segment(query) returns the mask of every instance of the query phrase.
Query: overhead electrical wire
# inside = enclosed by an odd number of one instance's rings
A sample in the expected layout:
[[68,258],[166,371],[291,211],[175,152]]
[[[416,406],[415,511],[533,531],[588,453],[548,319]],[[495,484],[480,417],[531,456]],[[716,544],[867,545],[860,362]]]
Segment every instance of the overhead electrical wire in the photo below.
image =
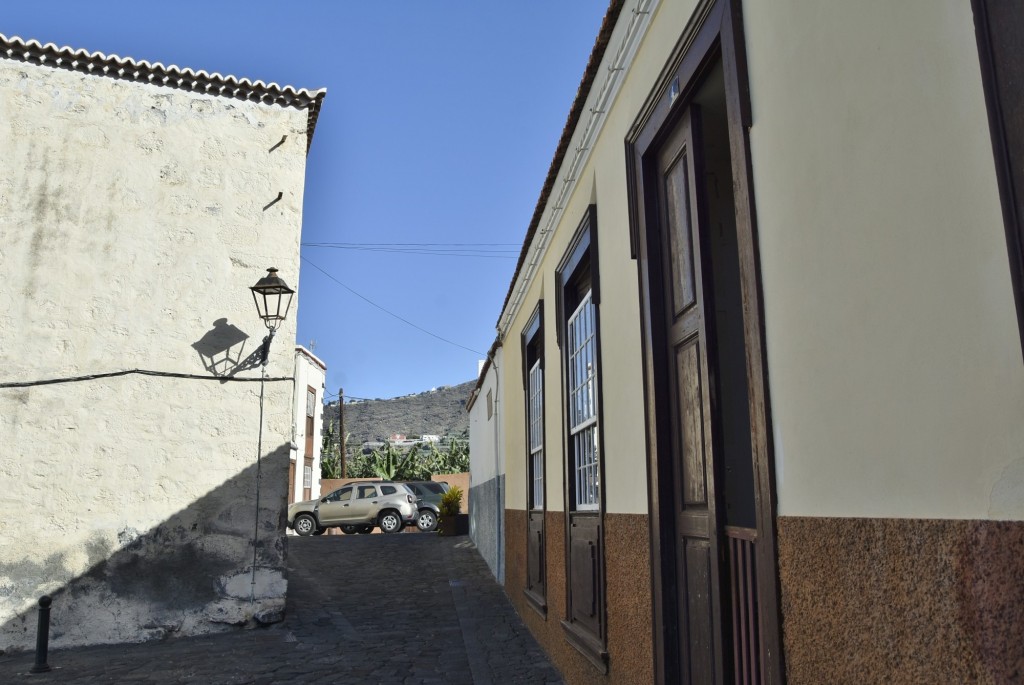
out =
[[389,310],[356,291],[304,256],[301,256],[302,260],[331,280],[367,303],[392,317],[434,338],[451,345],[484,357],[485,353],[479,351],[460,344],[430,331]]
[[512,243],[363,243],[341,242],[303,242],[303,247],[391,253],[392,254],[404,254],[476,258],[515,259],[520,251]]

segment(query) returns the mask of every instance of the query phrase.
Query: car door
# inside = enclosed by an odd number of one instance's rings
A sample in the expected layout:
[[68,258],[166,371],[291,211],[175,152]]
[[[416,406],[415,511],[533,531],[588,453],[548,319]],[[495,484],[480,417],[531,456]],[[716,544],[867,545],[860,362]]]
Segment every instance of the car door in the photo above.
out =
[[362,521],[371,521],[375,519],[379,501],[378,491],[376,486],[372,484],[364,484],[356,486],[354,497],[347,511],[345,520],[353,522]]
[[354,488],[351,486],[346,486],[329,494],[321,499],[318,509],[318,516],[321,526],[327,526],[336,525],[346,520],[347,513],[350,507]]

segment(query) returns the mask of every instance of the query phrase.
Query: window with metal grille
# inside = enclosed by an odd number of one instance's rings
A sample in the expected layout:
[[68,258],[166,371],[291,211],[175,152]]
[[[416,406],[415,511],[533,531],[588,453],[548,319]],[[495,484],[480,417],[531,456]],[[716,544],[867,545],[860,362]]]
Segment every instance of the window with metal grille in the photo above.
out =
[[313,471],[311,466],[305,465],[303,472],[303,488],[312,488],[312,473]]
[[542,509],[544,505],[543,454],[543,425],[542,421],[543,407],[543,373],[539,359],[529,371],[528,391],[529,401],[529,441],[531,480],[532,492],[531,505],[533,509]]
[[599,508],[599,467],[596,386],[597,388],[595,310],[589,288],[567,322],[569,406],[569,423],[573,459],[576,509],[595,509]]

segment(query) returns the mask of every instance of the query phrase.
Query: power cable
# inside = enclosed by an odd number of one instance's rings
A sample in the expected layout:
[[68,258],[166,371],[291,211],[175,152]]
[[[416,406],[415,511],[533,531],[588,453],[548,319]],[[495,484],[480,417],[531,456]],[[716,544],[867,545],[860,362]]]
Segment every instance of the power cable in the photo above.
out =
[[[27,381],[7,382],[0,383],[0,389],[29,387],[87,381],[134,374],[148,376],[224,382],[262,382],[263,378],[238,377],[234,376],[211,376],[140,369],[129,369],[120,371],[79,376]],[[267,377],[265,381],[294,381],[294,377]]]
[[451,345],[481,356],[486,354],[476,350],[465,346],[443,337],[424,328],[412,322],[376,303],[353,289],[311,261],[306,257],[302,255],[301,259],[312,267],[320,272],[325,276],[369,304],[398,320],[434,338]]

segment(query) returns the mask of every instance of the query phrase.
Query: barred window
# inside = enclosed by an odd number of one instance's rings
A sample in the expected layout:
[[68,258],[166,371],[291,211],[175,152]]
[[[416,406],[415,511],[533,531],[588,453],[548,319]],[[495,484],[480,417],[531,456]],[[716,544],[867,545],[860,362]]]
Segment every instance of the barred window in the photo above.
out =
[[595,319],[595,312],[591,291],[587,290],[576,309],[567,322],[569,407],[569,421],[573,458],[576,509],[597,509],[599,505],[599,467],[596,389],[597,385]]
[[313,470],[311,465],[305,465],[303,472],[303,488],[312,488],[312,474]]
[[544,504],[543,443],[543,374],[539,359],[529,371],[528,391],[529,403],[529,439],[531,482],[532,495],[531,504],[532,509],[542,509]]

